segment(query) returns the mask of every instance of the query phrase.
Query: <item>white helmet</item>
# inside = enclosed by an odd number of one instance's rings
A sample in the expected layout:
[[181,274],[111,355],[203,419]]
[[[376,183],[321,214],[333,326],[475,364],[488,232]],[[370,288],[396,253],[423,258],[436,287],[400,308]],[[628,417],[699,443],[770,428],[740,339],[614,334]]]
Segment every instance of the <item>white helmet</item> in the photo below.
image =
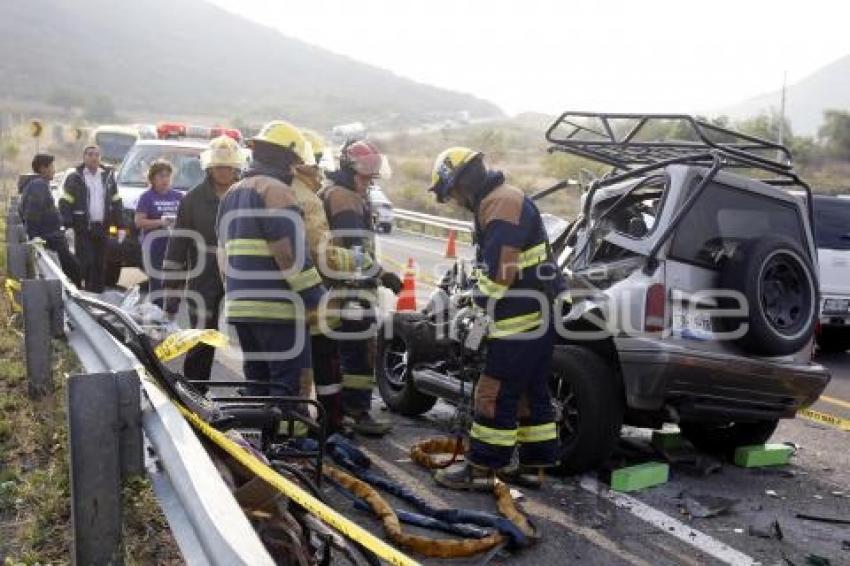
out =
[[209,144],[209,148],[203,151],[200,156],[202,169],[219,166],[231,167],[235,169],[241,169],[244,165],[245,161],[241,150],[237,142],[228,136],[222,135],[211,140]]

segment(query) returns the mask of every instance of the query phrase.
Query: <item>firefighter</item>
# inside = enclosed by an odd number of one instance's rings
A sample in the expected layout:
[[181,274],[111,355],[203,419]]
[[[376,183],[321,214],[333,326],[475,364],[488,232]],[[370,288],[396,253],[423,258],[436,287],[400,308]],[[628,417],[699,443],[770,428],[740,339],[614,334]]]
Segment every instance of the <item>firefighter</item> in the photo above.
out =
[[[237,179],[244,162],[242,153],[236,141],[227,136],[219,136],[210,141],[209,148],[201,154],[201,163],[206,173],[203,181],[189,191],[179,204],[174,229],[190,231],[197,237],[193,238],[176,232],[169,240],[162,270],[175,272],[170,281],[169,287],[175,290],[188,283],[188,289],[197,295],[187,302],[190,326],[194,328],[217,329],[224,288],[216,262],[217,237],[216,228],[217,211],[222,197]],[[191,380],[209,380],[215,353],[213,346],[199,344],[187,353],[184,362],[184,375]],[[177,311],[178,300],[168,300],[165,308],[171,315]],[[187,281],[188,274],[194,275]]]
[[[306,238],[309,251],[321,273],[331,271],[338,273],[349,271],[354,264],[352,251],[332,245],[330,230],[321,199],[316,194],[322,186],[323,176],[317,163],[321,160],[324,144],[318,135],[307,130],[301,130],[312,149],[313,161],[296,165],[292,185],[296,200],[303,213],[306,231]],[[336,330],[340,325],[340,318],[335,312],[338,308],[338,302],[333,301],[319,314],[324,317],[324,327],[317,320],[312,323],[310,328],[313,359],[313,375],[318,401],[324,406],[329,432],[345,431],[342,422],[342,389],[338,343],[321,330]]]
[[[294,125],[281,121],[273,121],[263,127],[253,141],[253,160],[244,177],[226,192],[219,207],[217,226],[221,262],[225,281],[224,316],[235,327],[243,353],[245,378],[250,382],[269,383],[268,387],[249,383],[245,390],[250,395],[280,395],[308,397],[312,386],[311,352],[307,324],[309,313],[317,307],[325,291],[321,278],[310,257],[304,235],[304,225],[292,187],[294,166],[313,160],[309,144]],[[306,433],[305,429],[296,426],[295,435]]]
[[[362,259],[361,266],[364,273],[374,274],[383,285],[397,294],[401,288],[401,281],[396,274],[382,269],[375,259],[372,217],[368,199],[368,190],[375,179],[389,177],[389,168],[385,157],[370,141],[357,141],[342,147],[339,170],[327,174],[332,184],[321,192],[325,210],[334,238],[334,244],[352,251]],[[367,435],[384,435],[391,429],[389,423],[375,420],[370,413],[372,390],[374,386],[374,339],[348,338],[344,334],[362,334],[374,324],[369,321],[343,318],[340,329],[343,336],[339,341],[343,391],[342,398],[346,420],[355,432]]]
[[[474,398],[474,420],[470,433],[470,449],[464,465],[459,469],[439,470],[434,478],[440,485],[457,489],[486,489],[491,487],[497,474],[541,477],[542,469],[555,464],[557,437],[548,383],[554,336],[551,320],[551,305],[563,286],[563,280],[552,257],[540,213],[532,201],[519,189],[506,184],[503,172],[485,168],[482,154],[467,148],[453,147],[438,155],[433,169],[431,190],[442,204],[450,199],[474,214],[478,276],[473,298],[488,332],[485,368],[477,383]],[[509,468],[515,450],[518,454],[519,468]]]

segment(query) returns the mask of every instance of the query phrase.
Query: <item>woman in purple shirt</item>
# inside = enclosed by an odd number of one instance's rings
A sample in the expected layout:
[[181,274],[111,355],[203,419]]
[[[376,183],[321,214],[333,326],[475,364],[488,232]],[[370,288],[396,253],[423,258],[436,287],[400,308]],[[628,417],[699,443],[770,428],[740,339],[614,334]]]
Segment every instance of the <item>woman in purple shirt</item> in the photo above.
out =
[[168,230],[174,224],[179,204],[184,194],[171,187],[172,179],[172,165],[164,160],[156,160],[150,166],[147,177],[151,187],[142,194],[138,202],[135,214],[135,224],[141,231],[141,241],[143,252],[143,264],[149,279],[149,294],[153,295],[154,303],[162,307],[164,303],[162,297],[163,281],[160,277],[169,235]]

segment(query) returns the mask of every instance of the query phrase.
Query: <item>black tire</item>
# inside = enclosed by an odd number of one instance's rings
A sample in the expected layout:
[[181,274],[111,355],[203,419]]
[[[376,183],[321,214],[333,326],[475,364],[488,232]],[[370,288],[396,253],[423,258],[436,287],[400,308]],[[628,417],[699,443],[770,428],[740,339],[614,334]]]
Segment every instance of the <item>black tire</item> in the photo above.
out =
[[411,355],[411,348],[406,335],[400,325],[396,325],[391,339],[379,334],[377,341],[375,367],[376,379],[379,391],[384,401],[392,411],[409,417],[418,416],[430,410],[436,404],[437,398],[423,393],[417,390],[413,382],[408,361]]
[[[818,301],[817,282],[811,260],[798,243],[788,237],[770,235],[742,243],[722,267],[720,288],[738,291],[745,297],[749,308],[746,317],[729,317],[718,320],[721,328],[731,331],[738,329],[743,322],[748,325],[747,332],[736,342],[744,349],[754,354],[771,356],[791,354],[800,350],[811,340],[814,333]],[[721,300],[724,307],[738,307],[738,301]]]
[[850,349],[850,328],[836,328],[822,327],[820,332],[816,338],[819,349],[825,353],[843,353]]
[[384,224],[383,227],[383,233],[386,234],[390,234],[392,231],[392,224]]
[[625,402],[622,382],[617,372],[595,353],[587,348],[576,346],[556,346],[553,355],[553,374],[552,385],[553,397],[558,407],[556,415],[559,432],[559,471],[568,474],[575,474],[598,468],[606,463],[618,441],[622,424]]
[[679,424],[682,435],[694,445],[700,451],[711,454],[731,456],[738,447],[743,446],[764,444],[770,439],[778,425],[779,420],[768,420],[764,421],[728,423],[727,424],[684,422]]
[[105,266],[104,279],[104,285],[107,287],[117,287],[120,277],[122,266],[120,263],[115,263],[107,262]]

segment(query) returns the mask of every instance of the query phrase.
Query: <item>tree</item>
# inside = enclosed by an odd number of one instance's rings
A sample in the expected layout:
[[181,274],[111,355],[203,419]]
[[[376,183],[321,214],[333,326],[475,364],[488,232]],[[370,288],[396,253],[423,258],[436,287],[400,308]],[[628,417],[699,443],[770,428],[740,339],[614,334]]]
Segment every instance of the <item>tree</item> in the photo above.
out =
[[818,134],[828,153],[835,157],[847,158],[850,157],[850,112],[838,110],[826,110],[824,113],[824,121],[818,132]]
[[781,122],[782,138],[785,144],[789,144],[793,137],[790,122],[787,118],[780,118],[778,111],[772,110],[769,112],[763,112],[756,116],[745,120],[739,121],[735,124],[735,129],[743,133],[775,142],[779,141],[780,125]]

